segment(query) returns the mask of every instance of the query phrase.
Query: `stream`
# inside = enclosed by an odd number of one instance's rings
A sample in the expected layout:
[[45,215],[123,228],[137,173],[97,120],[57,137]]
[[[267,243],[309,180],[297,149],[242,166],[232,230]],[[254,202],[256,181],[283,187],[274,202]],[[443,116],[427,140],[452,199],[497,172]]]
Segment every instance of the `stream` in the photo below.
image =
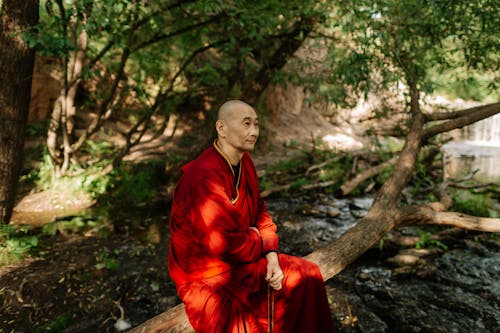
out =
[[[428,244],[440,244],[440,247],[416,249],[412,246],[377,248],[370,250],[338,275],[326,282],[335,318],[338,332],[455,332],[459,333],[484,332],[500,332],[500,240],[497,235],[468,232],[453,228],[434,229],[441,235],[439,240]],[[267,199],[268,209],[279,226],[281,251],[302,256],[340,236],[367,212],[372,202],[372,198],[338,199],[323,194],[315,198]],[[417,239],[423,235],[419,227],[405,227],[389,233],[401,237]]]

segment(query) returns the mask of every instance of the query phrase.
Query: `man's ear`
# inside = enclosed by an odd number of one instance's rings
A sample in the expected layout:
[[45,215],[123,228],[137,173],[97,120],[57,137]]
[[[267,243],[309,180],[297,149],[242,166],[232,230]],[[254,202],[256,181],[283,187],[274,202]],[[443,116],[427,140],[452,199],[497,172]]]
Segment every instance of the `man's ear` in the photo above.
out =
[[224,122],[221,120],[217,120],[216,123],[216,130],[218,134],[219,137],[224,137],[223,133],[224,129]]

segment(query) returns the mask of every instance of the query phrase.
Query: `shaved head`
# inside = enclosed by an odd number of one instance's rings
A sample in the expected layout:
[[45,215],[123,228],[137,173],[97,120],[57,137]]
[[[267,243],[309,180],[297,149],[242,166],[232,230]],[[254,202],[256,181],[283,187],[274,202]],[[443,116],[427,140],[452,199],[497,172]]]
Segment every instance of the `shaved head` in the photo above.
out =
[[253,110],[253,108],[248,104],[240,100],[230,100],[226,102],[220,107],[220,108],[218,112],[218,119],[221,120],[227,120],[233,116],[234,116],[236,110],[237,111],[242,109],[246,109],[248,108]]
[[259,135],[258,115],[252,106],[240,100],[231,100],[224,103],[220,108],[218,114],[218,119],[215,125],[218,134],[217,145],[228,158],[234,166],[237,164],[241,158],[244,152],[252,151]]

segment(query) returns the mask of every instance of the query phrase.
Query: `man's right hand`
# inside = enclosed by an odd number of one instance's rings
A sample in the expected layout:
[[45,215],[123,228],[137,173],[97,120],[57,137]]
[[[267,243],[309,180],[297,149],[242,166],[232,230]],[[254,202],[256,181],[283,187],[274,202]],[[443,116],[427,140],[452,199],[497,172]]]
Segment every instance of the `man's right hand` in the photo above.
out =
[[284,275],[279,264],[278,256],[276,252],[271,252],[266,254],[267,264],[267,268],[266,279],[271,287],[276,290],[280,290],[282,287],[282,282],[284,278]]

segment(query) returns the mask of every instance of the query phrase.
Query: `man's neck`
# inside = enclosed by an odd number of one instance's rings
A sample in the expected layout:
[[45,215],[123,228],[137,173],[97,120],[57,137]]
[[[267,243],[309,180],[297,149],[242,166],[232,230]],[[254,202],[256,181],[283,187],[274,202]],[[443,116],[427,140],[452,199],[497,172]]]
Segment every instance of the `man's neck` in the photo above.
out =
[[232,148],[228,145],[224,144],[224,142],[218,139],[217,138],[216,143],[218,147],[227,158],[232,165],[237,165],[240,161],[243,155],[243,153]]

